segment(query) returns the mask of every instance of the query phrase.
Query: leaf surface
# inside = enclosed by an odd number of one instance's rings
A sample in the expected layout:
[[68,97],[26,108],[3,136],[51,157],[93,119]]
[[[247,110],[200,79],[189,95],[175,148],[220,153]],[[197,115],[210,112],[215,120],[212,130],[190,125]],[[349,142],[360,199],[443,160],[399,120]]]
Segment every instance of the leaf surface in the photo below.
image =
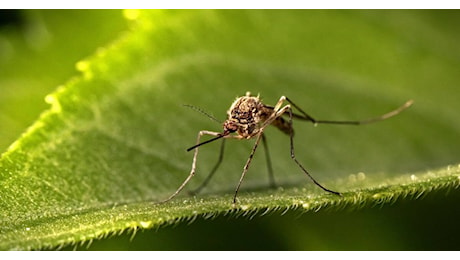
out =
[[[296,209],[315,211],[324,208],[358,208],[392,202],[399,198],[417,198],[431,191],[456,188],[459,184],[458,147],[459,124],[456,119],[458,105],[455,89],[458,79],[458,36],[453,28],[432,21],[436,14],[428,12],[292,11],[126,11],[125,16],[136,20],[131,30],[87,59],[76,63],[81,76],[73,78],[45,99],[52,107],[43,113],[33,126],[3,154],[0,161],[1,207],[0,248],[5,249],[42,249],[89,241],[112,234],[192,220],[198,216],[265,214],[269,212]],[[357,127],[347,126],[314,125],[300,121],[294,123],[296,155],[317,180],[329,188],[344,193],[343,197],[326,194],[307,179],[289,157],[289,137],[275,129],[266,129],[278,189],[269,189],[263,151],[258,151],[243,184],[236,208],[230,201],[253,142],[229,140],[225,149],[224,162],[204,193],[191,197],[184,193],[169,203],[156,204],[176,190],[189,173],[192,155],[184,150],[193,145],[199,130],[221,131],[221,125],[181,105],[190,104],[199,107],[223,121],[226,111],[235,97],[243,95],[247,91],[259,93],[264,102],[273,105],[284,94],[317,119],[356,120],[386,113],[410,99],[416,100],[414,106],[396,117],[377,124]],[[211,143],[199,149],[197,174],[186,189],[192,190],[202,182],[218,158],[219,143]]]

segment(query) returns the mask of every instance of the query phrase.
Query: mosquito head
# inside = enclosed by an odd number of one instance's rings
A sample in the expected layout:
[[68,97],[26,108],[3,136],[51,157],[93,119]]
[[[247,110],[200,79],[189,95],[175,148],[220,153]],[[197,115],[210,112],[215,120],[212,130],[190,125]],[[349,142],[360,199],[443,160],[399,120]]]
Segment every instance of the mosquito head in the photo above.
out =
[[235,120],[228,119],[223,123],[223,127],[224,133],[232,133],[236,132],[239,128],[240,127],[238,122],[233,121]]
[[[195,145],[187,149],[187,151],[189,151],[193,150],[202,145],[215,141],[237,131],[238,129],[238,124],[235,122],[231,122],[227,119],[223,124],[223,132],[208,140]],[[217,122],[221,122],[215,118],[215,117],[198,107],[190,105],[183,105],[203,114],[212,120]]]

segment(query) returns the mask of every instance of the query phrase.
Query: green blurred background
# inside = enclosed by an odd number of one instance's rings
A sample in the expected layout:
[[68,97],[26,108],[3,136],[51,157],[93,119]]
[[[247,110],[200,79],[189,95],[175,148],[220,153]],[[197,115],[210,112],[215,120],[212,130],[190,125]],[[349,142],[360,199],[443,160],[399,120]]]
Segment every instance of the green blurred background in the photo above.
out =
[[[460,250],[458,235],[460,230],[457,224],[460,214],[458,204],[460,197],[457,191],[440,191],[418,200],[403,200],[392,205],[353,211],[323,211],[305,214],[293,210],[282,216],[278,212],[262,217],[241,217],[236,219],[222,216],[211,220],[196,219],[192,224],[185,223],[157,230],[138,231],[132,240],[130,233],[93,242],[88,249],[93,250],[206,250],[359,250]],[[121,10],[33,10],[21,11],[1,10],[0,18],[0,150],[3,151],[27,129],[48,106],[43,100],[46,95],[78,74],[75,69],[76,62],[97,52],[99,47],[108,45],[133,25],[123,17]],[[404,34],[407,40],[414,39],[414,45],[421,39],[428,38],[425,44],[445,57],[444,62],[452,65],[449,69],[460,74],[459,68],[460,53],[450,53],[453,44],[460,44],[460,11],[430,11],[333,11],[323,14],[332,20],[344,14],[363,26],[382,17],[394,26],[399,23],[413,29]],[[424,24],[428,27],[418,30],[411,27],[414,16],[423,22],[412,25]],[[446,89],[432,86],[433,97],[441,97]],[[456,99],[456,96],[446,94],[446,98]],[[405,21],[404,12],[411,13]],[[443,39],[437,44],[436,35]],[[408,70],[401,68],[401,74]],[[340,62],[340,57],[336,57],[336,62]],[[438,84],[444,84],[441,78]],[[86,249],[78,245],[77,249]],[[329,61],[324,61],[325,67]]]

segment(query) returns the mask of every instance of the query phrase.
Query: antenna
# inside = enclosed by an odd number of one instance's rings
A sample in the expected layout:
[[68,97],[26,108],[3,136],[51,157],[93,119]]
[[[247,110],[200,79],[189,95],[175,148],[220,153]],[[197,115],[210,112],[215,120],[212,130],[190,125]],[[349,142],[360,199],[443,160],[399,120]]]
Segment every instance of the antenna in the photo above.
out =
[[216,122],[221,123],[222,123],[221,121],[217,119],[212,115],[206,112],[202,109],[196,106],[191,105],[187,104],[182,105],[189,108],[190,108],[206,116],[210,119]]

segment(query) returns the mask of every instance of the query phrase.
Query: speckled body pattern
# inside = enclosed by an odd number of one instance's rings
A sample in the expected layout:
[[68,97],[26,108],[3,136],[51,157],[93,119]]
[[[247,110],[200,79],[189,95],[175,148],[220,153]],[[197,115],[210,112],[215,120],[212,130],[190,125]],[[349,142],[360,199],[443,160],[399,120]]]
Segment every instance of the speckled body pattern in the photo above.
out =
[[[223,123],[224,132],[237,132],[240,137],[245,139],[249,139],[255,136],[259,132],[262,125],[274,112],[274,108],[263,104],[259,98],[259,96],[252,96],[248,91],[245,96],[239,97],[234,101],[227,112],[227,120]],[[271,123],[275,126],[287,134],[289,134],[289,123],[281,117],[279,117]]]

